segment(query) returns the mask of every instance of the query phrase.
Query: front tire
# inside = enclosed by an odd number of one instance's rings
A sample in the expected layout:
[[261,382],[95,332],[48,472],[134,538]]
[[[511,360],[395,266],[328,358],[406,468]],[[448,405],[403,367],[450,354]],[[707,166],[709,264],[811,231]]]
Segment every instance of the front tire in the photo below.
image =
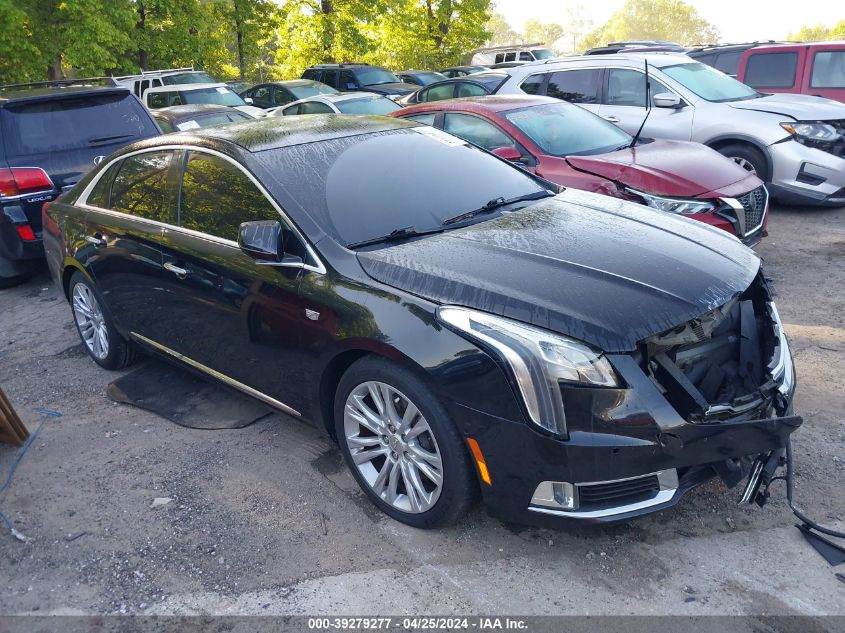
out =
[[121,336],[115,327],[113,319],[102,299],[101,295],[81,272],[75,272],[70,279],[69,292],[71,307],[78,333],[89,356],[101,367],[112,370],[121,369],[130,365],[137,359],[137,352],[132,343]]
[[353,364],[342,377],[336,393],[334,410],[336,435],[343,456],[360,487],[375,505],[392,518],[417,528],[432,528],[454,523],[467,512],[477,493],[477,484],[463,439],[432,391],[418,378],[404,367],[380,358],[366,357]]
[[768,182],[769,178],[766,160],[763,154],[758,150],[752,146],[740,143],[733,143],[717,149],[720,153],[729,158],[745,170],[755,175],[763,181]]

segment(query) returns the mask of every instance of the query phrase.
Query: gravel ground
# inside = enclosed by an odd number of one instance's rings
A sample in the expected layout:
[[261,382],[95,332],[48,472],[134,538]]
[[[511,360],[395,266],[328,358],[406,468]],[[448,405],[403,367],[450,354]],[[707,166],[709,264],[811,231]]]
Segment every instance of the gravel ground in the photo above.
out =
[[[845,614],[845,587],[825,561],[802,540],[779,487],[766,508],[737,507],[737,490],[726,493],[714,483],[692,492],[674,509],[617,526],[556,531],[506,526],[477,509],[456,527],[432,532],[417,531],[387,519],[369,504],[343,466],[340,455],[322,431],[278,414],[242,430],[202,431],[179,427],[144,411],[110,402],[104,391],[114,376],[87,359],[71,321],[70,311],[44,274],[17,288],[0,292],[0,382],[31,430],[44,426],[19,467],[12,486],[0,496],[0,508],[31,541],[24,543],[0,531],[0,614],[325,614],[339,612],[362,614],[687,614],[806,615]],[[775,208],[770,218],[770,235],[759,248],[778,293],[778,306],[792,340],[799,381],[796,410],[806,421],[795,437],[798,501],[818,520],[845,528],[845,269],[845,209],[805,210]],[[2,480],[17,450],[0,446]],[[37,407],[58,411],[62,417],[43,418]],[[170,497],[173,501],[151,509],[156,497]]]

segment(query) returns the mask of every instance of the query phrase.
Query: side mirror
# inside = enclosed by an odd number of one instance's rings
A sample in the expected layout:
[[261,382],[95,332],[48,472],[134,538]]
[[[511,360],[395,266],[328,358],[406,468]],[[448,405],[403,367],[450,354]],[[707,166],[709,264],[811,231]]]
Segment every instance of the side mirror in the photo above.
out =
[[300,268],[304,267],[304,260],[298,256],[289,256],[285,254],[286,232],[279,221],[268,220],[264,221],[243,222],[239,228],[238,245],[241,251],[256,260],[258,264],[274,265],[285,267]]
[[681,101],[680,97],[672,93],[661,93],[653,96],[653,102],[655,107],[676,109],[681,107]]
[[503,147],[498,147],[492,150],[493,154],[505,160],[513,162],[518,162],[522,157],[521,153],[516,147],[510,146],[505,146]]
[[249,97],[244,97],[243,99],[245,103],[249,105],[253,105],[254,103],[254,102],[253,98]]

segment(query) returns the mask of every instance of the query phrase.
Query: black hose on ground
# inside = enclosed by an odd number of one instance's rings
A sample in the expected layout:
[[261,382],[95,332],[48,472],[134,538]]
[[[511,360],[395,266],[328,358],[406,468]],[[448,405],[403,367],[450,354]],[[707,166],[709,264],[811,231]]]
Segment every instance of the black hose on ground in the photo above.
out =
[[786,477],[787,497],[788,505],[797,518],[801,520],[805,525],[821,533],[838,538],[845,539],[845,532],[834,530],[820,525],[808,517],[795,507],[793,500],[793,461],[791,443],[791,437],[788,436],[786,446]]

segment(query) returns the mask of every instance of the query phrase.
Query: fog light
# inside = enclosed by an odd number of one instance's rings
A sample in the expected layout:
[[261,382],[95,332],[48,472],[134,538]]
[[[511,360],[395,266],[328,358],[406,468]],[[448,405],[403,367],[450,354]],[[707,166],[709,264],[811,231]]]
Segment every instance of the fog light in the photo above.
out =
[[531,500],[531,504],[534,505],[558,509],[569,510],[573,510],[577,509],[578,505],[575,488],[573,484],[566,482],[556,482],[544,481],[538,485]]

